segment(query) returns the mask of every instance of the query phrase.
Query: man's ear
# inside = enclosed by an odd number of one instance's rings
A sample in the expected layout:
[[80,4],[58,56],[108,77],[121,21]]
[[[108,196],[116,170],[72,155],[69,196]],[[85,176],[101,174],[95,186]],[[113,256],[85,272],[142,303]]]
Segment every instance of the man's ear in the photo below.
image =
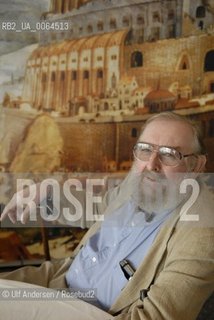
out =
[[193,169],[192,172],[199,173],[204,172],[206,163],[207,161],[206,155],[198,155]]

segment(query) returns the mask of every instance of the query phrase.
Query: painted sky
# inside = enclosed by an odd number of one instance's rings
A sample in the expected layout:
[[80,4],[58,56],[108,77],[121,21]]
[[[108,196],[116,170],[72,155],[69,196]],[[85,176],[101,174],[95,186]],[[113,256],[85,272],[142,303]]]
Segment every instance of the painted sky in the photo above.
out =
[[0,0],[0,55],[5,54],[9,52],[15,51],[30,44],[38,42],[38,33],[34,33],[27,31],[17,32],[3,29],[3,22],[16,22],[17,26],[24,22],[28,22],[32,25],[39,21],[40,17],[42,13],[48,11],[49,5],[50,0]]

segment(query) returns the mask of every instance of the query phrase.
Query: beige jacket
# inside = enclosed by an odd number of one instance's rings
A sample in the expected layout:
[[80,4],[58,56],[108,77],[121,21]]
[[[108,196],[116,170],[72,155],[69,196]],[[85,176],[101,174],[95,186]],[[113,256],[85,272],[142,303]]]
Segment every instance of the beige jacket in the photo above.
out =
[[[203,304],[209,296],[214,291],[214,202],[213,195],[203,186],[197,199],[188,211],[188,215],[199,214],[199,222],[184,222],[180,221],[181,206],[172,213],[171,217],[161,230],[144,260],[135,273],[132,279],[122,291],[120,295],[109,311],[116,319],[133,320],[195,320]],[[130,198],[130,192],[126,178],[121,186],[108,193],[102,204],[97,210],[100,215],[103,211],[107,214],[121,205]],[[100,227],[100,223],[96,222],[90,229],[74,252],[74,257],[90,236],[96,232]]]

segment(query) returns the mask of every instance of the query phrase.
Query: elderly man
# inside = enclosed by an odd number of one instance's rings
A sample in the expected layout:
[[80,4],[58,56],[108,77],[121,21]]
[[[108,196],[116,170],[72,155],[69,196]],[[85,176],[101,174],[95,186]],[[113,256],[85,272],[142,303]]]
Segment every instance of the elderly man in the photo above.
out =
[[[105,218],[102,223],[98,222],[93,225],[83,239],[71,258],[62,263],[45,262],[40,268],[24,268],[5,275],[0,278],[22,281],[52,288],[96,288],[96,299],[90,309],[87,303],[82,302],[81,309],[87,308],[85,319],[90,319],[92,310],[104,310],[102,314],[93,316],[101,319],[166,320],[192,320],[196,318],[203,304],[213,291],[214,287],[214,253],[213,249],[214,235],[213,199],[204,185],[199,182],[198,175],[204,170],[206,159],[200,133],[196,126],[188,120],[173,113],[167,112],[152,116],[146,123],[134,148],[134,161],[132,169],[120,186],[111,190],[104,196],[102,204],[95,207],[96,213],[104,214]],[[16,202],[11,202],[4,210],[2,217],[8,216],[14,221],[16,206]],[[72,309],[75,302],[71,301]]]

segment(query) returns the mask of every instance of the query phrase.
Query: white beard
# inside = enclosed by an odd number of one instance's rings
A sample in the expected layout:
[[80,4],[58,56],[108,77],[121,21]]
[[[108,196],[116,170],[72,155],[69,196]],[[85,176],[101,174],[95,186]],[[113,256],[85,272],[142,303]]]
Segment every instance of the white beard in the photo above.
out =
[[187,196],[179,193],[180,179],[174,179],[169,181],[166,177],[161,174],[156,173],[145,170],[140,173],[136,173],[133,169],[132,174],[136,175],[133,181],[133,188],[132,199],[137,207],[142,210],[146,212],[148,216],[147,219],[151,219],[155,215],[164,212],[172,210],[178,206]]

